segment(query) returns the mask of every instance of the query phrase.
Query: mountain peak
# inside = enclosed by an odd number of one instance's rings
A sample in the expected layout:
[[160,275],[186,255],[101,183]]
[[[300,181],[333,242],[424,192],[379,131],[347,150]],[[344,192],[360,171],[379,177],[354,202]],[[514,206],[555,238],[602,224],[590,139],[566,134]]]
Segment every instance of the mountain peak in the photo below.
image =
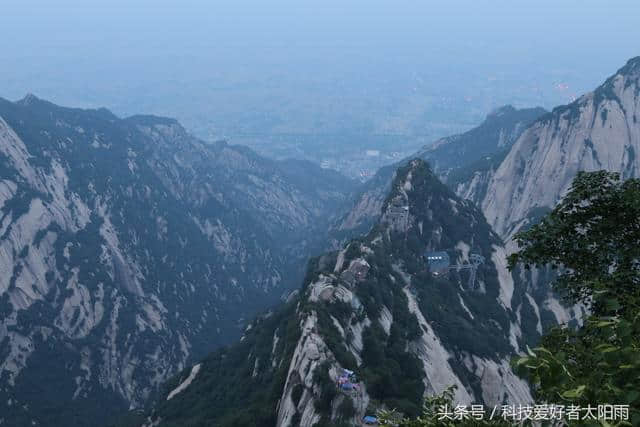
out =
[[[51,117],[55,116],[62,117],[73,117],[76,119],[86,118],[87,114],[91,116],[98,117],[112,121],[117,120],[119,118],[108,109],[103,107],[97,108],[79,108],[62,106],[37,96],[32,93],[28,93],[21,99],[14,102],[7,101],[14,106],[24,107],[24,114],[45,114]],[[6,104],[6,108],[13,109],[13,107]]]
[[27,106],[40,102],[44,102],[42,100],[32,93],[27,93],[23,98],[16,102],[16,103],[20,105]]
[[620,74],[626,76],[640,76],[640,56],[636,56],[636,57],[629,59],[627,63],[619,70],[617,74]]
[[417,171],[424,171],[431,174],[432,172],[430,167],[426,161],[420,158],[414,158],[416,159],[412,159],[408,164],[408,167],[406,173],[407,174]]
[[172,118],[165,117],[153,115],[135,115],[127,118],[126,120],[137,125],[139,125],[147,127],[151,127],[160,125],[171,126],[180,126],[179,122],[176,119]]
[[593,91],[583,95],[572,103],[554,108],[552,112],[541,117],[522,134],[495,172],[480,202],[486,217],[497,232],[504,238],[511,236],[522,227],[538,218],[541,212],[554,206],[566,192],[578,170],[589,171],[605,169],[621,172],[624,178],[638,176],[638,162],[635,154],[638,146],[639,123],[637,111],[640,106],[640,57],[634,57]]
[[408,197],[408,193],[415,189],[414,180],[417,177],[424,177],[425,179],[420,181],[418,185],[421,186],[424,182],[430,178],[436,181],[438,180],[433,173],[428,163],[424,160],[420,158],[416,158],[409,161],[406,165],[402,166],[398,169],[392,186],[392,190],[389,199],[392,199],[400,195],[406,199]]
[[504,114],[512,113],[516,111],[515,107],[509,104],[507,104],[499,107],[493,110],[487,115],[487,119],[493,116],[500,116]]
[[[301,291],[286,305],[251,324],[240,342],[207,358],[200,368],[187,370],[170,382],[147,420],[163,427],[184,426],[187,415],[194,424],[303,426],[322,425],[361,425],[364,416],[375,414],[379,407],[393,407],[410,416],[418,415],[424,394],[438,393],[451,385],[456,385],[456,403],[482,402],[488,405],[504,402],[530,402],[528,386],[509,369],[509,358],[517,348],[524,348],[530,336],[535,336],[536,322],[520,321],[511,309],[513,296],[522,302],[524,289],[517,287],[500,261],[499,242],[476,207],[461,200],[436,177],[427,163],[420,158],[407,161],[398,169],[379,222],[368,233],[333,251],[311,260]],[[427,257],[428,253],[446,254],[447,265],[436,264]],[[270,393],[248,393],[244,390],[270,390]],[[242,392],[243,400],[233,398]]]

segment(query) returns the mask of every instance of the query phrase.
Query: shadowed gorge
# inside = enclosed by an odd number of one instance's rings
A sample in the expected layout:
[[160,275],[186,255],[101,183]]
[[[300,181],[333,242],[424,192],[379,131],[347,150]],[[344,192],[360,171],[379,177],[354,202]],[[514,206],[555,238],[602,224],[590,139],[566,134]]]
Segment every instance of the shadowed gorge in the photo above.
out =
[[638,51],[640,3],[579,0],[525,2],[377,0],[270,1],[146,0],[21,0],[0,5],[0,407],[0,427],[505,427],[519,425],[640,427],[640,232],[640,59]]
[[171,375],[218,346],[237,339],[245,321],[276,301],[300,281],[308,255],[322,246],[325,226],[354,183],[336,173],[294,161],[283,163],[265,159],[245,148],[224,143],[206,144],[189,135],[175,120],[144,115],[121,119],[107,111],[61,108],[31,95],[16,103],[0,100],[1,227],[2,301],[3,322],[0,329],[3,415],[5,422],[20,423],[31,419],[63,424],[73,420],[87,426],[112,415],[114,410],[138,407]]

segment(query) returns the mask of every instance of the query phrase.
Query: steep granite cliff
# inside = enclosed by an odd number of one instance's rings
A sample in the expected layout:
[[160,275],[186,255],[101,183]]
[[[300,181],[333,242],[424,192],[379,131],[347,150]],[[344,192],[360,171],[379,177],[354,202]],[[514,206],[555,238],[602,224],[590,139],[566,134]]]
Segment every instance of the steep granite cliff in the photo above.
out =
[[[464,133],[440,139],[431,145],[427,146],[413,156],[426,160],[442,180],[457,191],[459,196],[473,200],[477,202],[482,189],[478,190],[476,174],[495,169],[516,140],[530,124],[545,113],[543,108],[517,109],[511,106],[504,106],[489,114],[482,124]],[[331,236],[336,241],[340,241],[347,237],[366,233],[376,220],[389,189],[397,166],[408,163],[408,158],[396,165],[392,165],[381,168],[374,177],[365,183],[353,197],[343,217],[339,218],[333,226]]]
[[358,426],[361,418],[379,408],[394,407],[409,415],[419,412],[423,395],[440,392],[450,385],[457,385],[456,400],[463,403],[482,402],[493,406],[504,402],[525,403],[532,401],[527,384],[513,374],[509,365],[511,356],[537,340],[546,321],[557,322],[553,311],[537,306],[534,291],[520,275],[508,273],[501,240],[493,233],[479,210],[470,202],[461,199],[440,182],[424,161],[417,159],[400,168],[382,205],[380,219],[368,234],[312,261],[301,291],[291,295],[286,305],[257,319],[247,329],[240,343],[213,354],[197,366],[187,369],[168,384],[155,406],[140,423],[147,426],[211,425],[302,426]]
[[623,177],[637,177],[640,169],[637,156],[640,149],[640,56],[632,59],[595,91],[585,94],[571,104],[555,108],[552,112],[535,121],[519,138],[494,173],[481,178],[486,184],[485,191],[479,186],[474,190],[460,188],[461,192],[478,201],[489,222],[500,235],[507,238],[554,206],[566,192],[578,171],[591,171],[603,169],[620,172]]
[[58,107],[31,95],[16,103],[0,100],[0,308],[0,423],[7,425],[97,425],[120,409],[140,407],[163,381],[220,345],[239,337],[245,321],[275,302],[302,277],[307,255],[322,243],[321,236],[335,210],[353,184],[334,173],[307,164],[302,167],[267,160],[244,148],[221,143],[210,145],[193,138],[175,120],[146,116],[120,119],[106,110],[83,110]]

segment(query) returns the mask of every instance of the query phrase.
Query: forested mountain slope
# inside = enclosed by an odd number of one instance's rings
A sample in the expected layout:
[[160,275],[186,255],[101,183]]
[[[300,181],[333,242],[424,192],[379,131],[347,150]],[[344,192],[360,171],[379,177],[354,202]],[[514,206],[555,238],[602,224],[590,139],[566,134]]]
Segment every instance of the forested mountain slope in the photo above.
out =
[[[509,365],[511,356],[537,340],[544,324],[557,322],[553,312],[536,304],[536,289],[528,287],[520,272],[508,273],[502,241],[492,231],[479,210],[471,202],[460,199],[436,177],[424,161],[416,159],[399,169],[383,204],[380,219],[367,235],[350,241],[341,250],[328,253],[312,260],[301,291],[291,296],[285,306],[261,316],[249,326],[240,342],[213,354],[172,380],[141,424],[148,426],[245,426],[336,426],[359,425],[361,417],[383,407],[394,407],[409,415],[420,412],[423,394],[439,392],[452,385],[457,385],[456,401],[498,404],[504,402],[525,403],[531,400],[527,384],[513,374]],[[450,259],[444,265],[433,257],[445,254]]]
[[309,253],[324,244],[323,234],[336,207],[342,203],[354,184],[338,175],[307,164],[272,162],[244,148],[222,143],[206,144],[192,137],[174,120],[143,115],[121,119],[106,110],[65,109],[30,95],[17,103],[0,100],[0,397],[0,419],[7,425],[95,425],[122,409],[139,407],[163,381],[220,345],[238,338],[245,322],[300,282]]

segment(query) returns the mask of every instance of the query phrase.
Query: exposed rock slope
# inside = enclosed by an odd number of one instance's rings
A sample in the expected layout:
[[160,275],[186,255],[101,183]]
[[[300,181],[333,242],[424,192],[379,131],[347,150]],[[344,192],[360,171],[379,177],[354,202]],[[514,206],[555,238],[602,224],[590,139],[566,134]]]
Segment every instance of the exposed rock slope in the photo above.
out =
[[440,176],[446,176],[452,171],[464,168],[495,154],[509,149],[527,127],[546,112],[543,108],[531,108],[517,109],[509,105],[497,109],[489,114],[480,125],[464,133],[440,139],[417,153],[416,156],[427,160]]
[[[243,320],[273,303],[302,276],[307,253],[319,244],[319,238],[332,213],[351,187],[350,181],[310,165],[301,167],[268,161],[243,148],[220,143],[211,146],[189,136],[176,121],[143,115],[122,120],[106,110],[68,110],[30,96],[16,103],[0,100],[0,375],[0,421],[8,425],[94,425],[119,409],[139,407],[164,380],[214,348],[239,336]],[[306,186],[306,180],[315,180],[316,186]]]
[[[554,312],[536,304],[534,297],[519,275],[513,276],[507,271],[500,239],[493,233],[479,210],[471,202],[460,199],[440,181],[422,160],[414,160],[400,168],[382,205],[380,220],[366,236],[351,241],[340,250],[323,255],[311,262],[301,293],[292,296],[286,306],[256,320],[245,333],[241,342],[206,358],[189,386],[175,393],[193,373],[192,367],[173,380],[143,424],[156,426],[205,425],[311,426],[316,425],[357,425],[362,416],[387,405],[412,415],[420,410],[422,396],[457,384],[456,400],[463,403],[482,402],[491,405],[505,402],[526,403],[531,400],[528,386],[513,374],[508,364],[511,356],[536,340],[542,330],[540,312],[552,317]],[[439,272],[429,265],[425,253],[445,250],[451,259],[451,268]],[[344,369],[355,370],[357,389],[344,391],[338,385]],[[483,257],[474,274],[469,267],[478,256]]]
[[479,201],[489,222],[500,235],[507,237],[536,218],[556,204],[566,192],[578,171],[590,171],[602,169],[620,172],[623,177],[637,177],[640,168],[637,155],[640,151],[640,56],[631,60],[596,90],[584,95],[569,105],[558,107],[532,124],[521,136],[497,169],[489,178],[485,177],[486,190],[479,194],[477,189],[469,192],[468,196]]
[[[478,190],[479,178],[474,175],[479,171],[489,171],[496,168],[512,145],[530,123],[544,114],[545,110],[541,108],[517,109],[511,106],[504,106],[491,113],[479,126],[461,134],[441,139],[417,153],[412,158],[419,157],[429,162],[432,167],[441,179],[455,189],[459,188],[458,195],[477,201],[480,193],[484,188]],[[392,165],[380,169],[374,177],[362,186],[352,200],[347,213],[334,224],[332,236],[337,242],[349,236],[366,233],[376,220],[391,185],[397,165]],[[405,160],[399,164],[405,164],[409,160]]]

